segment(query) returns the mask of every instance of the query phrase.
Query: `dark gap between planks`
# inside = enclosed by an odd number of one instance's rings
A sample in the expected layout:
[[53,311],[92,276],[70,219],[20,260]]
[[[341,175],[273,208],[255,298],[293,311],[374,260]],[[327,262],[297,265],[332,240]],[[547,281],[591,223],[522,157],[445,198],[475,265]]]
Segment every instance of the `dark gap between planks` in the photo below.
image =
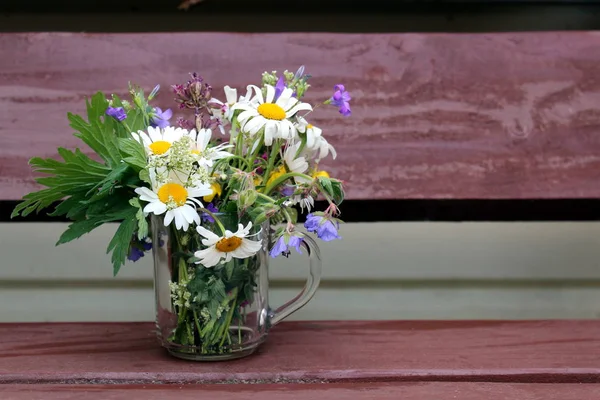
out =
[[[413,221],[459,222],[466,221],[480,222],[489,221],[549,221],[600,221],[600,199],[447,199],[393,199],[391,200],[346,200],[340,205],[341,214],[340,218],[346,222],[390,222]],[[10,214],[19,201],[10,200],[0,201],[0,222],[68,222],[66,218],[52,218],[43,213],[31,215],[25,218],[10,219]],[[322,210],[326,209],[326,203],[316,202],[315,210]],[[304,217],[300,215],[300,221],[304,222]]]
[[600,2],[595,0],[587,1],[510,1],[506,0],[484,1],[371,0],[367,1],[317,0],[288,1],[272,0],[206,0],[186,11],[176,9],[181,0],[105,0],[101,1],[45,0],[2,0],[0,4],[0,32],[70,31],[75,32],[170,32],[193,31],[249,32],[490,32],[568,30],[600,30]]

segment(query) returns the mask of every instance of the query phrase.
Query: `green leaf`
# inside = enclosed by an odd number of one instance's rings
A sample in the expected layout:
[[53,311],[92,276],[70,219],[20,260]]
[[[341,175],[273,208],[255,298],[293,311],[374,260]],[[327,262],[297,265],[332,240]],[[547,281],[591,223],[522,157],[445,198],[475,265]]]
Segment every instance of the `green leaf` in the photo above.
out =
[[121,163],[115,168],[103,179],[95,185],[86,193],[86,197],[90,196],[92,201],[98,198],[103,197],[111,193],[121,182],[129,167],[129,165],[125,163]]
[[[141,110],[137,109],[133,109],[127,112],[127,117],[126,121],[131,131],[136,132],[140,130],[147,130],[147,124],[144,119],[144,114]],[[130,136],[131,132],[128,132]]]
[[141,240],[147,237],[148,235],[149,226],[141,205],[138,198],[134,198],[129,201],[129,204],[137,209],[136,216],[137,222],[138,220],[137,235],[138,239]]
[[149,184],[151,184],[151,180],[150,178],[149,171],[146,169],[141,169],[139,173],[139,178],[140,180]]
[[91,231],[103,223],[104,219],[100,216],[96,217],[78,221],[71,223],[67,229],[60,237],[56,244],[57,246],[71,241],[76,239]]
[[136,172],[143,169],[147,167],[147,160],[145,151],[143,145],[131,138],[119,138],[119,145],[124,158],[125,162],[135,168]]
[[117,166],[121,159],[117,139],[118,137],[113,120],[109,118],[105,118],[105,112],[109,104],[103,93],[99,92],[92,96],[91,101],[86,101],[88,121],[84,121],[82,117],[69,113],[68,117],[71,127],[78,131],[75,135],[87,144],[110,166]]
[[329,196],[333,196],[333,189],[332,184],[330,179],[325,177],[318,177],[318,182],[321,187]]
[[342,182],[338,180],[331,180],[333,192],[332,195],[334,202],[338,205],[342,203],[345,197],[345,193],[343,187]]
[[112,252],[111,260],[113,264],[113,273],[115,277],[117,275],[121,267],[126,261],[129,250],[130,242],[135,232],[137,226],[137,222],[135,216],[137,209],[133,207],[130,207],[130,214],[119,226],[115,234],[109,244],[107,249],[107,253]]
[[62,199],[66,195],[56,188],[49,188],[47,189],[43,189],[39,191],[30,193],[24,196],[22,202],[17,205],[11,214],[11,219],[19,215],[25,217],[35,211],[36,213]]

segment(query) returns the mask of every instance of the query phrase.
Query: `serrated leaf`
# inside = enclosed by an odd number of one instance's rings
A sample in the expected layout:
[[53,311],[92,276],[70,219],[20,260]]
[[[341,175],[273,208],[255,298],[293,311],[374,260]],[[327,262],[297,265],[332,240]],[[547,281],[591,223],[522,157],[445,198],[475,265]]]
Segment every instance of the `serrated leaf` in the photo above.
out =
[[136,172],[147,167],[147,159],[145,151],[143,145],[133,139],[125,138],[119,138],[119,145],[122,153],[124,157],[124,161],[128,164],[135,168]]
[[147,237],[149,228],[148,222],[144,214],[143,209],[140,203],[138,198],[134,198],[129,201],[129,204],[136,208],[137,210],[136,214],[136,218],[138,223],[137,232],[137,236],[139,240],[141,240]]
[[225,285],[221,279],[219,279],[215,281],[211,287],[211,292],[213,299],[220,301],[220,300],[224,299],[227,295],[225,289]]
[[60,237],[56,245],[67,243],[78,238],[91,231],[105,222],[102,217],[97,217],[78,221],[71,223],[67,229]]
[[151,184],[151,181],[149,173],[147,169],[141,169],[139,173],[139,178],[140,180],[149,184]]
[[137,226],[137,222],[135,218],[135,212],[137,211],[134,207],[130,207],[130,214],[119,226],[115,234],[109,244],[107,249],[107,253],[112,252],[111,260],[113,264],[113,273],[115,277],[117,275],[121,267],[126,261],[132,236],[133,236]]
[[103,179],[95,185],[86,193],[86,197],[91,196],[92,201],[100,197],[110,194],[113,189],[120,183],[127,171],[129,165],[125,163],[122,163],[118,165]]

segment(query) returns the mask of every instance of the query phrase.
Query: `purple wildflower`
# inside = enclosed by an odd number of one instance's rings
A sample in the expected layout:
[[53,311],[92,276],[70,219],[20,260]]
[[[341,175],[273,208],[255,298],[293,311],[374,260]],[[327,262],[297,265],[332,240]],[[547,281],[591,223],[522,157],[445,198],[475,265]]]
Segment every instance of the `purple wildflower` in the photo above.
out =
[[[204,221],[210,223],[214,223],[215,221],[214,219],[210,214],[206,213],[202,213],[201,218]],[[209,203],[206,205],[206,209],[211,212],[214,213],[218,212],[218,208],[211,203]]]
[[184,129],[190,130],[195,129],[195,124],[192,122],[182,117],[178,117],[176,121],[177,126],[178,126]]
[[127,257],[128,259],[129,260],[134,262],[137,261],[144,256],[144,251],[135,246],[130,246],[130,251]]
[[203,78],[196,73],[191,73],[191,79],[184,84],[171,85],[172,89],[176,96],[175,101],[179,103],[182,109],[187,108],[197,110],[209,108],[209,101],[212,97],[211,92],[213,88],[204,81]]
[[280,192],[282,196],[287,197],[291,196],[294,194],[295,190],[295,186],[293,185],[287,185],[283,186]]
[[351,116],[351,111],[349,103],[351,99],[350,93],[346,91],[344,85],[339,84],[334,86],[334,93],[332,97],[329,101],[329,103],[339,108],[340,113],[345,116]]
[[275,92],[274,101],[275,101],[279,98],[282,93],[286,88],[285,81],[283,76],[281,76],[278,80],[275,86]]
[[121,107],[108,107],[105,114],[119,121],[124,121],[127,117],[125,110]]
[[269,253],[272,258],[275,258],[280,255],[289,256],[290,252],[289,248],[291,247],[294,248],[301,254],[300,246],[303,241],[303,238],[293,234],[285,233],[280,236],[274,245]]
[[272,258],[275,258],[280,255],[284,253],[288,252],[288,247],[287,247],[284,235],[283,235],[278,238],[278,239],[273,247],[269,253]]
[[316,232],[317,236],[322,240],[327,242],[336,239],[342,239],[338,234],[339,224],[340,223],[330,217],[323,215],[316,215],[311,213],[308,214],[304,225],[306,229],[310,232]]
[[168,109],[163,112],[159,107],[155,107],[154,109],[154,113],[152,116],[152,126],[154,127],[165,128],[169,126],[170,125],[168,121],[171,117],[172,117],[173,113],[171,109]]
[[138,260],[144,256],[145,252],[152,249],[152,243],[144,239],[139,241],[135,236],[130,245],[129,253],[127,257],[129,260],[134,262]]
[[302,243],[303,242],[303,238],[299,236],[293,235],[289,237],[288,246],[290,247],[294,247],[297,251],[298,253],[302,254],[301,249],[300,251],[300,246]]

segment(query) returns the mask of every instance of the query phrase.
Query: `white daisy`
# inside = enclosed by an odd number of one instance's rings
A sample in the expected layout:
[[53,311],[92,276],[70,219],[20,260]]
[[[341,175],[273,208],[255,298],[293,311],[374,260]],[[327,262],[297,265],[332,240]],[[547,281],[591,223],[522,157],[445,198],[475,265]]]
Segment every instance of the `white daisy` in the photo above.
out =
[[307,103],[299,102],[297,98],[292,97],[293,91],[290,87],[285,89],[274,103],[275,89],[272,85],[266,85],[267,93],[266,98],[263,98],[262,90],[252,84],[248,87],[255,89],[255,95],[249,102],[237,103],[230,108],[233,110],[243,110],[237,117],[243,131],[251,135],[255,134],[264,128],[264,139],[265,145],[270,146],[274,138],[291,139],[295,137],[297,132],[295,125],[288,119],[294,116],[298,111],[305,110],[312,110],[312,107]]
[[322,130],[319,128],[309,123],[303,117],[298,117],[298,121],[297,128],[299,132],[306,134],[306,143],[304,153],[308,154],[310,158],[314,158],[317,162],[326,157],[330,152],[334,160],[337,156],[337,153],[334,148],[322,135]]
[[[296,157],[300,144],[300,142],[292,145],[287,146],[284,152],[283,158],[288,172],[305,173],[308,169],[308,164],[305,158],[301,156]],[[303,183],[310,182],[310,179],[294,176],[294,180],[298,183]]]
[[208,147],[212,133],[211,129],[202,129],[197,132],[191,131],[189,134],[192,139],[192,148],[191,150],[193,154],[197,155],[198,161],[200,165],[204,165],[211,168],[214,160],[225,158],[232,156],[230,152],[223,150],[234,146],[229,144],[225,143],[212,147]]
[[201,264],[206,268],[210,268],[220,263],[221,259],[225,258],[225,262],[229,261],[233,258],[242,259],[247,258],[257,253],[261,248],[261,240],[255,241],[247,239],[252,225],[250,221],[246,227],[241,224],[238,225],[238,231],[234,233],[226,229],[224,236],[220,237],[214,233],[201,226],[196,227],[197,232],[205,238],[201,242],[208,248],[194,252],[195,257],[201,259],[195,264]]
[[163,225],[168,226],[174,219],[176,228],[186,231],[192,223],[200,224],[200,218],[198,213],[195,208],[196,205],[202,207],[202,203],[194,198],[199,197],[212,193],[211,186],[187,188],[180,184],[173,182],[161,184],[155,191],[145,187],[136,188],[135,192],[140,196],[140,200],[144,201],[149,203],[142,209],[146,213],[153,213],[156,215],[160,215],[166,212]]
[[191,134],[186,129],[180,128],[169,127],[164,128],[154,127],[148,127],[148,131],[147,133],[143,131],[133,132],[131,134],[135,140],[143,144],[148,155],[152,155],[159,156],[168,153],[174,141],[180,140],[183,136]]

